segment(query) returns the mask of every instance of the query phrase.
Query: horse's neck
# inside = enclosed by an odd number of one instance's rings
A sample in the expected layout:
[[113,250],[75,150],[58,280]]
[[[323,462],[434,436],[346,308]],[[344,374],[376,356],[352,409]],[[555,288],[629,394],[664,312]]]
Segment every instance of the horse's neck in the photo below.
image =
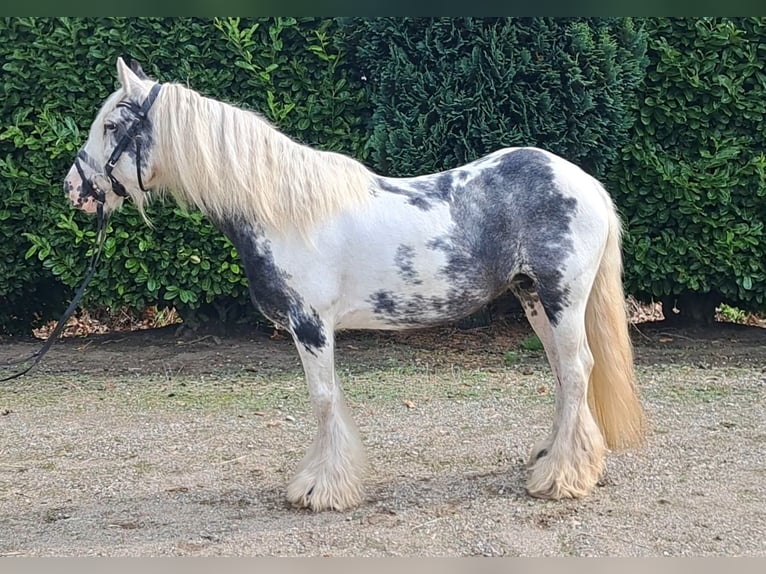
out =
[[[298,143],[276,129],[261,117],[213,100],[201,105],[207,116],[200,123],[189,117],[194,136],[187,140],[180,140],[185,116],[177,116],[162,139],[160,155],[164,161],[177,164],[168,168],[168,183],[167,187],[175,192],[179,200],[196,205],[208,216],[259,223],[264,230],[275,229],[286,235],[307,235],[315,225],[369,199],[370,176],[368,171],[355,160],[337,153],[318,151]],[[203,103],[191,98],[179,102],[179,106]],[[218,109],[204,109],[204,106],[224,106]],[[218,130],[230,130],[226,134]]]

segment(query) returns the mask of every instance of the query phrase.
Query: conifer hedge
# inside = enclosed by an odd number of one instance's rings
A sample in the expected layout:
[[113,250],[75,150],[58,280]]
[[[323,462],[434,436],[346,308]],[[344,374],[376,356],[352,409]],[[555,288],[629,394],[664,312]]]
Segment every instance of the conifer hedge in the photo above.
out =
[[557,153],[598,176],[603,174],[626,142],[634,120],[632,109],[645,64],[646,38],[639,25],[629,18],[380,18],[354,20],[349,35],[357,49],[352,54],[356,66],[367,79],[373,109],[373,127],[369,145],[373,166],[387,175],[414,175],[456,167],[505,146],[535,145]]
[[[367,81],[373,112],[372,133],[368,144],[373,167],[382,174],[398,176],[417,175],[457,167],[503,147],[534,145],[557,153],[602,179],[627,141],[633,124],[636,93],[644,74],[646,37],[641,25],[629,18],[380,18],[352,20],[348,36],[356,49],[352,51],[352,62]],[[495,314],[503,314],[519,306],[509,293],[474,319],[484,324]]]

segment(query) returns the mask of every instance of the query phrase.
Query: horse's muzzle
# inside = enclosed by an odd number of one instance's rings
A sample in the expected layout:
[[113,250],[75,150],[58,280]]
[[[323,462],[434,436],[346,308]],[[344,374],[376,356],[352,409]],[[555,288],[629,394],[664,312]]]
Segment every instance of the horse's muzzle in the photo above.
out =
[[83,193],[83,182],[74,166],[70,170],[65,179],[63,184],[65,193],[67,194],[73,206],[88,213],[96,213],[97,209],[97,205],[95,199],[91,196]]

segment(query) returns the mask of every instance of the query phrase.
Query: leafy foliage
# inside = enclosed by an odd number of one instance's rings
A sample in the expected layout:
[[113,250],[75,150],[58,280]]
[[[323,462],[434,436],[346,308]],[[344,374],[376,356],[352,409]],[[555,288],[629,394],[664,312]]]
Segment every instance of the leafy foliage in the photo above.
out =
[[[765,174],[766,18],[643,19],[615,18],[384,18],[370,19],[266,18],[0,18],[0,333],[24,331],[60,312],[84,272],[94,237],[92,218],[71,208],[60,184],[99,106],[114,87],[116,56],[133,56],[157,80],[183,82],[205,94],[260,111],[286,133],[304,143],[352,155],[388,176],[422,174],[461,165],[502,146],[537,145],[558,153],[606,181],[628,224],[625,242],[627,291],[645,300],[692,293],[752,311],[766,308]],[[147,228],[131,206],[112,218],[105,256],[84,303],[91,307],[174,305],[185,314],[230,318],[250,309],[244,275],[232,245],[197,214],[160,204],[148,210],[155,228]]]
[[[23,331],[61,311],[71,288],[83,277],[94,235],[92,218],[73,210],[62,192],[62,181],[100,105],[116,85],[115,60],[120,55],[136,58],[147,72],[161,81],[180,81],[207,95],[257,110],[299,141],[364,158],[362,119],[369,116],[363,85],[348,75],[345,54],[339,46],[337,21],[312,18],[203,19],[191,18],[4,18],[0,20],[0,60],[3,72],[0,82],[0,245],[0,332]],[[141,308],[152,304],[172,305],[188,312],[211,307],[208,311],[222,315],[229,309],[250,306],[243,272],[231,244],[198,215],[159,205],[148,211],[155,228],[147,228],[131,206],[113,217],[102,263],[86,297],[85,305]]]
[[643,300],[660,299],[667,295],[711,294],[712,308],[722,300],[745,309],[762,311],[766,306],[766,239],[763,228],[766,215],[766,74],[762,68],[766,55],[766,18],[725,19],[721,18],[683,19],[650,19],[649,66],[637,112],[639,117],[631,142],[622,150],[622,160],[615,164],[611,189],[623,211],[628,233],[625,241],[627,290]]

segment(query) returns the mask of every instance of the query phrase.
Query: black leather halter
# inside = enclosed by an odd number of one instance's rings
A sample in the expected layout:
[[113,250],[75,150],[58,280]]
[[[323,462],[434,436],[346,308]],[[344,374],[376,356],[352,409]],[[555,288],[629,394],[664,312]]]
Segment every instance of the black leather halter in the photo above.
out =
[[[126,132],[120,139],[103,168],[103,173],[110,181],[113,193],[126,199],[129,195],[124,186],[112,173],[121,156],[132,142],[135,142],[136,150],[136,172],[138,184],[141,190],[148,191],[143,184],[141,172],[141,166],[143,131],[147,123],[148,114],[162,86],[158,83],[153,85],[148,96],[141,105],[128,101],[122,101],[116,105],[128,109],[136,116]],[[105,203],[105,198],[104,192],[86,178],[80,163],[82,161],[89,165],[92,169],[97,169],[92,159],[84,150],[80,150],[75,161],[75,166],[82,181],[83,191],[81,195],[94,197],[98,203]]]

